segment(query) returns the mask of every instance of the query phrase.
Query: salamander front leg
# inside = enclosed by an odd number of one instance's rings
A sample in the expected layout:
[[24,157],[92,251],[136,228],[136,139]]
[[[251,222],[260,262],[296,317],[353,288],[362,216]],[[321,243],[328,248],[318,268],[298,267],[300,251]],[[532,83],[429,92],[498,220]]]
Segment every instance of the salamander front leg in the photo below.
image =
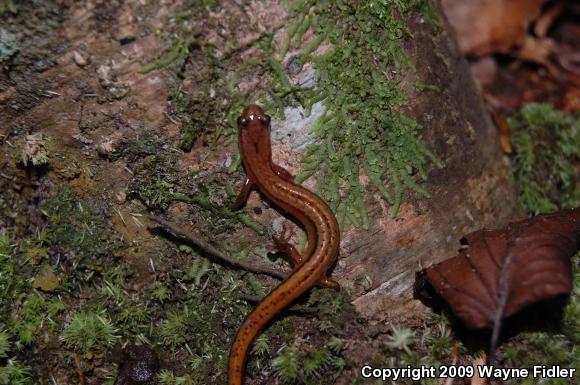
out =
[[251,178],[247,177],[246,177],[239,194],[234,203],[233,203],[228,207],[232,210],[236,210],[242,207],[246,202],[252,189],[254,188],[255,183]]

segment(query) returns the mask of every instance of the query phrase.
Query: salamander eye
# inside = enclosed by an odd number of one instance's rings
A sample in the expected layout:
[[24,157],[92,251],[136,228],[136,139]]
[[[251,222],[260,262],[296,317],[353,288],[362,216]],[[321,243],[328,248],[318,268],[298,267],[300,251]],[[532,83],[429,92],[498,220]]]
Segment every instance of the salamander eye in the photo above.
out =
[[241,116],[239,116],[237,120],[238,127],[245,127],[247,125],[248,121],[245,117]]
[[260,117],[260,120],[266,125],[270,125],[271,119],[272,118],[268,115],[264,115]]

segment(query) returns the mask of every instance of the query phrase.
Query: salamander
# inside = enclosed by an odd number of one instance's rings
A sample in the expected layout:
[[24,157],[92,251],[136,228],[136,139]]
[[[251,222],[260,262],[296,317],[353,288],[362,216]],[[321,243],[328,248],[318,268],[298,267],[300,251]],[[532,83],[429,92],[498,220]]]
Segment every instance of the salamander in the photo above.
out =
[[284,240],[277,241],[280,250],[289,255],[294,266],[291,274],[265,297],[245,319],[235,337],[229,354],[228,371],[228,385],[242,385],[247,355],[252,342],[260,331],[274,316],[315,285],[337,288],[339,284],[327,278],[327,271],[337,259],[340,241],[338,224],[334,215],[326,203],[311,191],[293,182],[293,176],[286,170],[272,161],[270,134],[270,117],[258,106],[253,104],[246,107],[238,119],[238,135],[241,158],[246,173],[246,177],[239,195],[231,207],[237,209],[244,205],[251,191],[255,189],[276,206],[291,216],[302,225],[306,232],[308,241],[303,253],[299,254],[296,249]]

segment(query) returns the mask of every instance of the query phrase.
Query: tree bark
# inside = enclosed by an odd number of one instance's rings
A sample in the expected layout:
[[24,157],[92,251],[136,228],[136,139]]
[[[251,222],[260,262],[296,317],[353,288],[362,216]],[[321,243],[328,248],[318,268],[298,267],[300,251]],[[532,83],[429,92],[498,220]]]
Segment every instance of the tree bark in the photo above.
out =
[[[512,219],[515,213],[515,200],[509,160],[501,151],[495,127],[483,103],[468,66],[447,26],[439,31],[418,16],[408,21],[414,37],[407,43],[406,50],[416,65],[416,72],[410,73],[405,82],[409,100],[408,113],[424,127],[423,138],[446,165],[443,169],[431,169],[426,187],[433,195],[428,199],[408,195],[396,219],[391,220],[378,199],[371,209],[372,224],[368,233],[351,230],[344,235],[339,266],[336,270],[341,282],[350,282],[362,274],[368,283],[366,290],[357,292],[354,303],[358,310],[372,319],[380,320],[420,313],[424,306],[411,298],[415,272],[457,254],[462,236],[477,229],[501,227]],[[434,84],[440,89],[440,93],[418,93],[409,86],[415,82]]]

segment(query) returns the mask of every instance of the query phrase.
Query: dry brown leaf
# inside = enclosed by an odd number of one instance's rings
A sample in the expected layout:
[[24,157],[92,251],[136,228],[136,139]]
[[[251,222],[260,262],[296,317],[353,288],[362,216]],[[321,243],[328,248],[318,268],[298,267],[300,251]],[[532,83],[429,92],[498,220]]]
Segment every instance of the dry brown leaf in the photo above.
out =
[[531,62],[544,66],[554,78],[559,78],[559,72],[554,65],[549,62],[549,56],[555,52],[556,48],[554,41],[549,38],[535,38],[529,35],[524,38],[523,44],[516,55],[520,60]]
[[39,272],[35,277],[33,283],[33,287],[40,289],[44,291],[51,292],[55,290],[59,285],[59,279],[54,273],[53,268],[49,265],[44,265]]
[[468,1],[462,0],[442,0],[443,9],[458,38],[460,47],[467,56],[482,56],[494,52],[508,53],[512,48],[521,46],[529,28],[530,23],[538,17],[542,6],[548,0],[472,0]]
[[560,1],[553,4],[547,9],[542,14],[535,23],[534,28],[534,33],[537,37],[542,38],[546,37],[549,29],[553,23],[560,15],[564,9],[564,1]]
[[572,272],[569,259],[577,251],[580,234],[580,209],[573,209],[545,215],[540,215],[530,219],[511,223],[507,228],[500,230],[481,230],[465,236],[466,244],[455,257],[425,269],[420,273],[426,280],[450,306],[455,315],[471,328],[493,328],[490,356],[492,356],[496,346],[502,321],[528,305],[560,295],[569,295],[572,288]]

